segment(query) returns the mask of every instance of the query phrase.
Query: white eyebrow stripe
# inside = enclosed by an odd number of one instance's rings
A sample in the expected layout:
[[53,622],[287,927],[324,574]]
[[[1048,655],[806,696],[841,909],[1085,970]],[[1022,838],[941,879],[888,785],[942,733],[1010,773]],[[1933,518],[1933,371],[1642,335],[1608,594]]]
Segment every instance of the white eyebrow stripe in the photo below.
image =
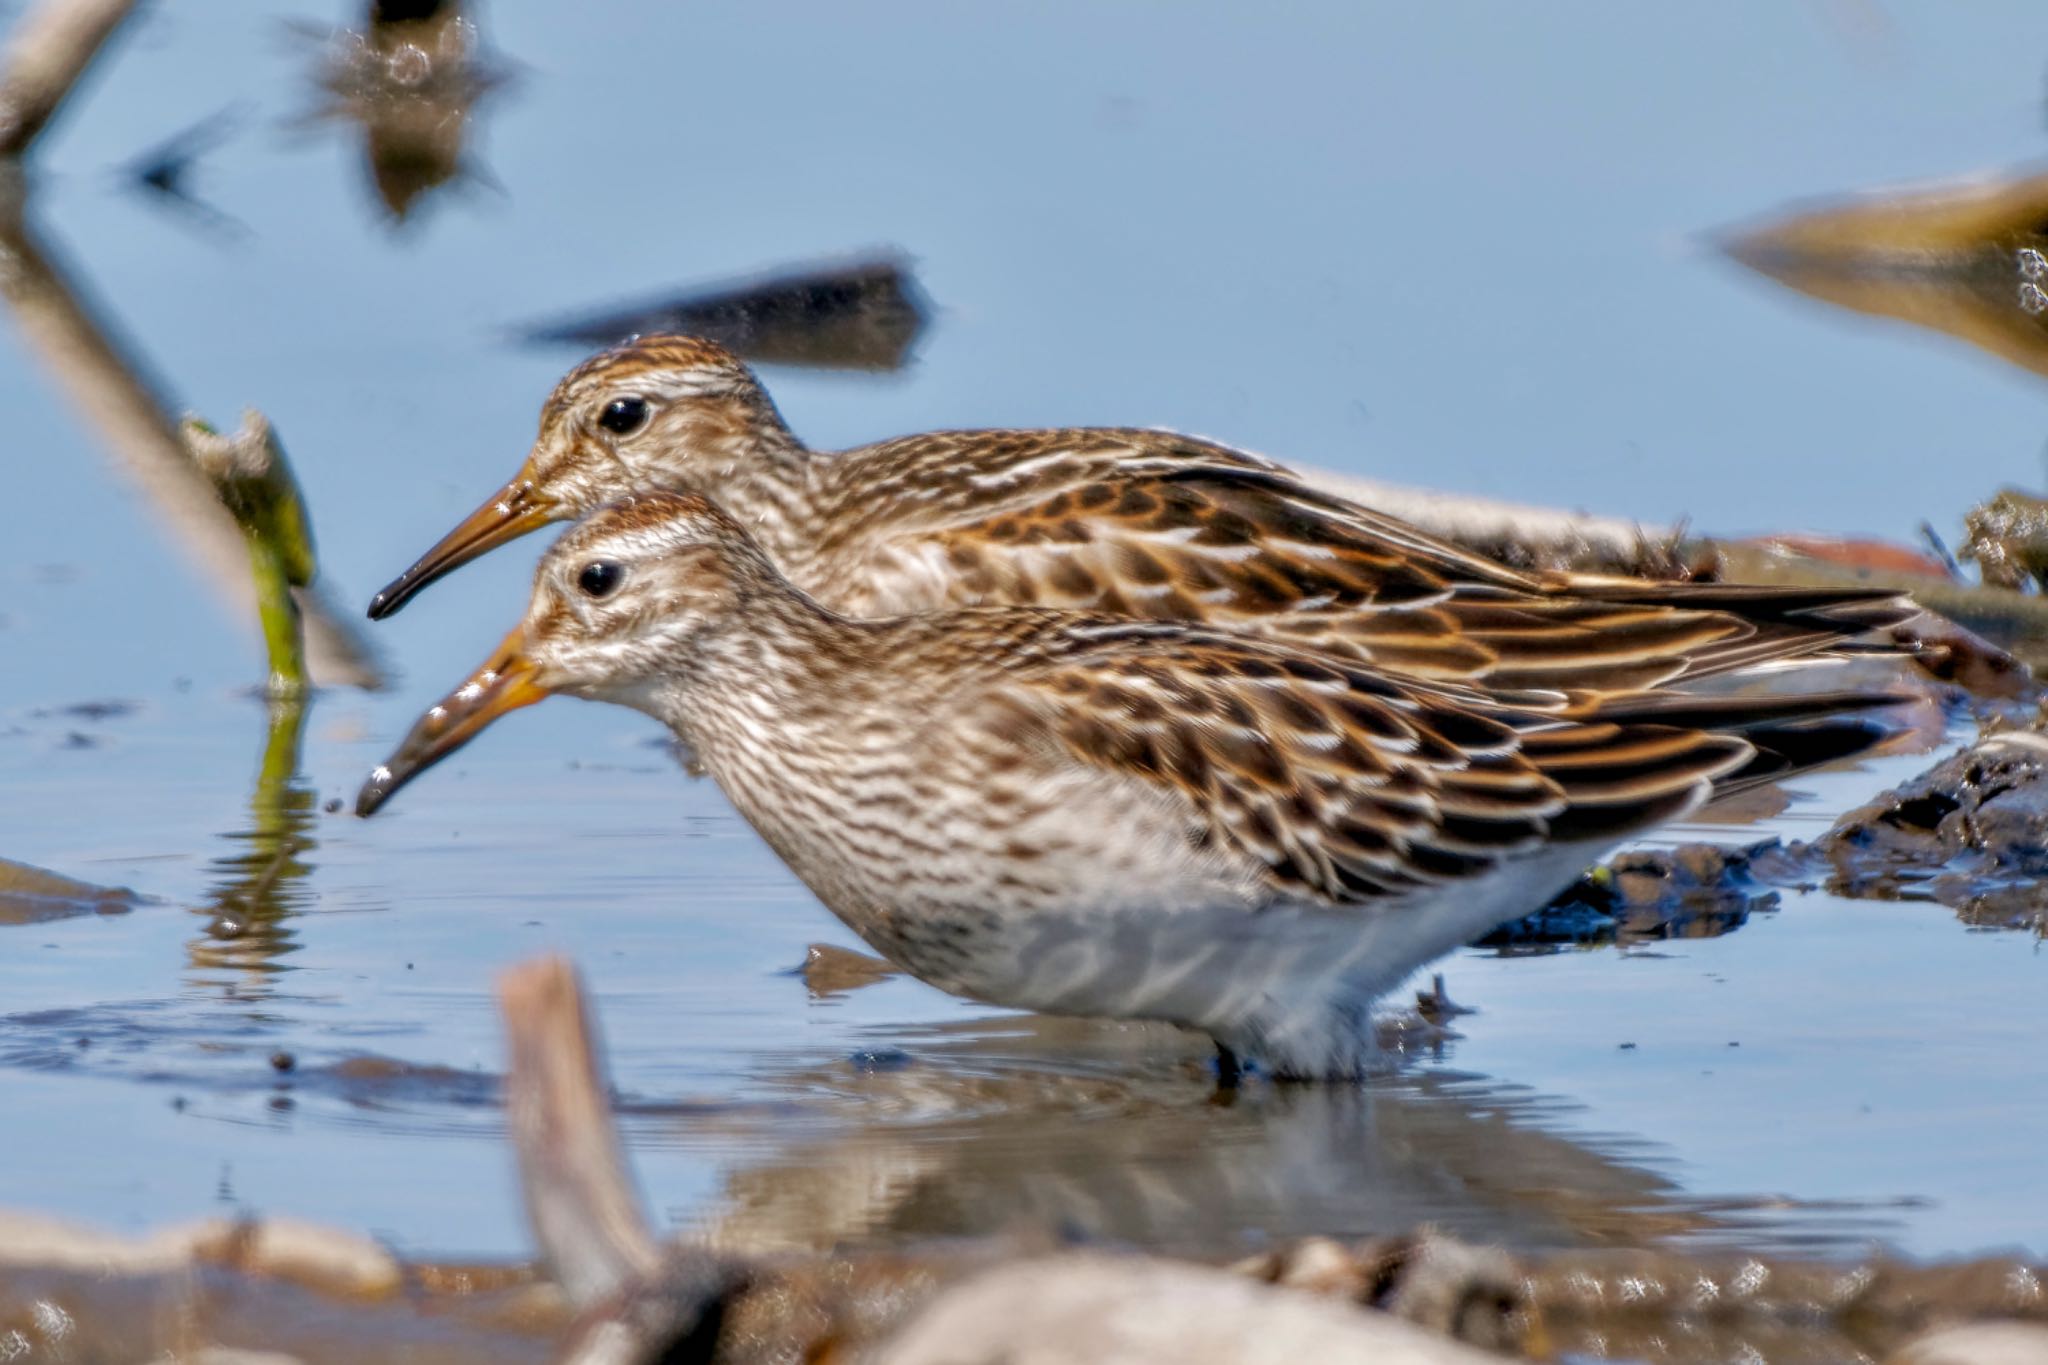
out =
[[642,392],[650,396],[671,399],[692,397],[729,389],[734,381],[730,373],[718,368],[701,366],[679,371],[673,370],[652,372],[647,376],[648,382],[642,385]]

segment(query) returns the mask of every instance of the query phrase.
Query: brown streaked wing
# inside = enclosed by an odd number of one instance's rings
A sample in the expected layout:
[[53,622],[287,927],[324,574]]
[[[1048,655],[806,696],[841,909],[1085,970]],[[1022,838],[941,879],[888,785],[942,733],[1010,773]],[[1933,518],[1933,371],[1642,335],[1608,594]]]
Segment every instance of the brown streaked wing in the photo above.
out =
[[1035,604],[1226,626],[1432,679],[1483,679],[1498,686],[1560,689],[1584,696],[1617,693],[1818,651],[1903,614],[1876,592],[1656,583],[1566,575],[1528,576],[1364,507],[1319,492],[1256,457],[1169,432],[1109,429],[933,434],[886,444],[899,473],[823,534],[868,549],[841,606],[858,614],[882,614],[952,605]]
[[1029,671],[1009,689],[1012,700],[1041,721],[1070,760],[1181,792],[1196,814],[1195,840],[1232,850],[1258,863],[1271,890],[1339,903],[1367,902],[1427,884],[1477,874],[1556,838],[1616,837],[1697,803],[1716,779],[1741,769],[1754,752],[1746,740],[1659,724],[1554,724],[1528,712],[1490,705],[1471,689],[1441,689],[1195,630],[1163,644],[1157,628],[1097,625],[1069,632],[1066,658]]

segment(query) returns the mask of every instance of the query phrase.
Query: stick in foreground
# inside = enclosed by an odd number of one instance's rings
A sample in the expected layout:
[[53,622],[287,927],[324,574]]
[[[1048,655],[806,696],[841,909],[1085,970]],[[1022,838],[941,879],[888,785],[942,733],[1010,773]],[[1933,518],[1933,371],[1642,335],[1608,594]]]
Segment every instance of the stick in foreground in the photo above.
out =
[[517,966],[502,975],[497,989],[511,1055],[507,1091],[508,1125],[517,1154],[528,1214],[543,1258],[573,1301],[581,1306],[602,1300],[649,1274],[662,1262],[657,1242],[645,1222],[613,1125],[593,1028],[575,969],[563,957],[549,956]]

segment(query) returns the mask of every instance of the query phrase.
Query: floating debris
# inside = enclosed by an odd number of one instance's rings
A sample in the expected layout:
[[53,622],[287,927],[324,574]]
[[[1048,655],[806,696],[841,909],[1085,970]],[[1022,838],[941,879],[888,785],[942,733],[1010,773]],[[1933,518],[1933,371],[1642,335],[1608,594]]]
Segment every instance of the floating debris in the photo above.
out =
[[468,136],[486,101],[510,82],[511,66],[486,48],[477,26],[457,0],[371,0],[363,30],[299,30],[319,45],[314,81],[324,96],[321,104],[298,122],[301,126],[346,121],[360,125],[370,183],[382,208],[393,222],[405,222],[425,196],[444,187],[491,179],[467,149]]
[[1890,192],[1798,212],[1731,236],[1721,243],[1728,256],[1778,283],[1835,306],[1910,323],[1959,338],[2011,363],[2048,378],[2048,225],[2048,175],[2036,175]]
[[813,943],[808,946],[804,963],[796,970],[813,998],[830,999],[901,974],[901,970],[885,960],[863,952],[823,943]]
[[0,858],[0,925],[32,924],[87,915],[113,915],[129,913],[142,899],[126,888],[108,888],[76,880],[25,864]]
[[896,256],[888,256],[794,267],[636,303],[622,303],[591,313],[520,327],[516,334],[524,343],[590,347],[610,346],[637,334],[684,332],[713,340],[749,360],[770,364],[892,372],[906,365],[930,310],[906,263]]
[[52,708],[41,708],[31,711],[30,715],[37,718],[68,717],[93,722],[130,717],[142,709],[141,702],[125,699],[112,698],[91,700]]

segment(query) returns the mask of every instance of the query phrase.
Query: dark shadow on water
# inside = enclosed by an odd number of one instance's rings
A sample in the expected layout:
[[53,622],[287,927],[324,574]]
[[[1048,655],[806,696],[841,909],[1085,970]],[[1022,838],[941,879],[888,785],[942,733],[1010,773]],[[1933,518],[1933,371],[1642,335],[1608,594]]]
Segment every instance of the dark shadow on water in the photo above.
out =
[[196,168],[201,159],[226,142],[247,119],[249,110],[242,106],[228,106],[188,126],[138,153],[122,169],[123,183],[142,197],[145,202],[168,211],[173,217],[227,243],[248,237],[248,226],[205,200],[195,187]]

